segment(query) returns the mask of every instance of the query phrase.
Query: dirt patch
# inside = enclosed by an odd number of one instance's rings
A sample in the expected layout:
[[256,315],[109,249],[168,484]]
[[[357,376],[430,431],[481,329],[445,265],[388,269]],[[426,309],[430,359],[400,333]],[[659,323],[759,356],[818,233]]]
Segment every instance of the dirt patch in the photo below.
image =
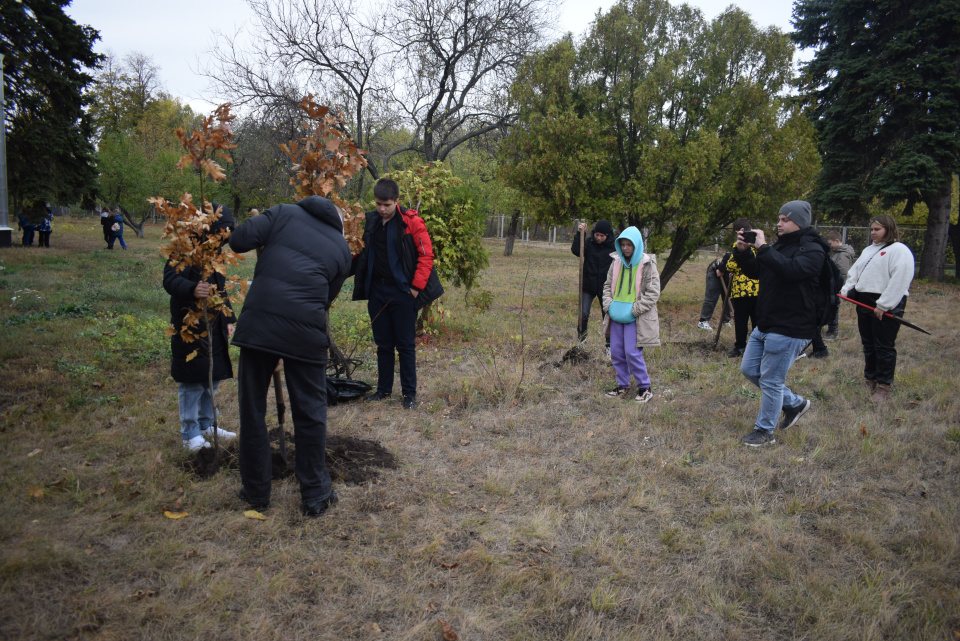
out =
[[[364,439],[327,435],[326,464],[331,478],[352,485],[363,484],[377,477],[382,469],[395,469],[397,465],[396,457],[378,442]],[[209,478],[221,469],[239,469],[237,443],[233,442],[221,449],[218,457],[213,448],[202,449],[186,461],[184,468],[201,478]],[[295,449],[291,434],[286,434],[287,461],[282,458],[279,448],[279,432],[276,428],[270,431],[271,446],[272,478],[277,480],[293,476],[295,471]]]
[[554,363],[554,367],[560,367],[566,363],[575,364],[579,364],[588,361],[590,358],[590,353],[582,344],[578,344],[565,352],[560,361]]

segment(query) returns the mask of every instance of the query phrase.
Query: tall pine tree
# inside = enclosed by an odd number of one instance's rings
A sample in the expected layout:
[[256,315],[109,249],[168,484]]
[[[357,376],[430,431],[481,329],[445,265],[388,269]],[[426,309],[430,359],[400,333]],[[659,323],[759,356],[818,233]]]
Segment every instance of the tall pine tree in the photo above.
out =
[[102,57],[92,49],[100,34],[93,28],[76,24],[63,10],[69,0],[0,0],[0,51],[3,55],[8,179],[14,208],[20,208],[26,201],[45,200],[64,203],[95,195],[97,179],[90,121],[84,110],[84,90],[93,79],[84,69],[97,67]]
[[960,0],[797,0],[794,11],[795,40],[801,47],[817,49],[813,59],[805,65],[801,90],[812,105],[812,115],[819,134],[822,166],[815,200],[819,209],[848,221],[865,217],[864,202],[878,197],[888,205],[906,201],[909,210],[916,202],[924,202],[930,211],[918,276],[941,280],[947,242],[953,174],[960,170]]

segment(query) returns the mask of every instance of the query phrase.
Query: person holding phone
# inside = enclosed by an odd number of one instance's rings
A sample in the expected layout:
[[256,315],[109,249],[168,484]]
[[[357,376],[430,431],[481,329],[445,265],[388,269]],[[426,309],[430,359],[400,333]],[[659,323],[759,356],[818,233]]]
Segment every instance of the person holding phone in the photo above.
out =
[[816,298],[821,268],[827,257],[819,243],[809,241],[818,234],[811,226],[812,213],[809,202],[797,200],[786,203],[780,209],[777,223],[778,241],[768,246],[762,230],[755,230],[756,238],[751,233],[739,232],[734,257],[745,275],[759,280],[755,312],[756,324],[749,338],[741,363],[742,374],[761,390],[761,403],[754,429],[741,440],[745,445],[757,447],[775,443],[774,429],[790,429],[811,408],[811,402],[786,387],[786,376],[795,359],[812,339],[818,323],[815,306],[808,303]]

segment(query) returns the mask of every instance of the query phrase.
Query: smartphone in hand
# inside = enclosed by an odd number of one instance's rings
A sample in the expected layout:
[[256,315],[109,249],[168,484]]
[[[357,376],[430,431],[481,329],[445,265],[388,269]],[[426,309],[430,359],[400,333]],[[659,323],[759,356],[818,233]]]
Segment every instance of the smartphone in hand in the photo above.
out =
[[740,235],[742,235],[744,242],[751,244],[755,243],[757,239],[757,231],[745,231]]

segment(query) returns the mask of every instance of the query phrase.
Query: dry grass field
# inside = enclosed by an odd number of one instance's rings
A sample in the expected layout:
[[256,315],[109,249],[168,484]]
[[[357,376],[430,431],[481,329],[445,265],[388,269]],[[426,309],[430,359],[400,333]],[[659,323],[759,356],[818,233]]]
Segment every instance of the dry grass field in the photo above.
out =
[[[398,400],[330,408],[329,434],[379,441],[399,463],[361,486],[334,481],[341,503],[320,519],[302,519],[295,479],[278,480],[265,521],[244,518],[236,469],[202,480],[186,469],[191,456],[180,447],[175,383],[168,377],[167,296],[160,286],[159,227],[128,239],[129,251],[104,251],[97,220],[58,220],[49,249],[15,247],[0,251],[0,639],[410,640],[857,639],[959,639],[960,635],[960,325],[960,287],[914,282],[907,314],[934,333],[900,332],[898,379],[890,406],[872,407],[860,381],[861,358],[852,309],[842,309],[841,340],[829,344],[830,358],[796,362],[787,381],[814,404],[811,411],[772,446],[755,450],[738,443],[755,420],[759,397],[727,355],[732,331],[724,330],[719,351],[696,325],[706,260],[688,263],[659,302],[663,346],[646,352],[656,397],[646,405],[602,397],[614,373],[604,358],[595,309],[584,363],[556,365],[575,339],[577,261],[567,250],[518,246],[510,259],[494,244],[481,286],[493,294],[493,305],[483,313],[452,288],[444,298],[445,327],[418,349],[421,408],[404,412]],[[356,376],[372,381],[376,376],[364,304],[350,302],[348,292],[334,310],[338,341],[364,361]],[[228,381],[219,395],[226,429],[237,428],[236,385]],[[164,510],[187,512],[180,520],[165,518]]]

